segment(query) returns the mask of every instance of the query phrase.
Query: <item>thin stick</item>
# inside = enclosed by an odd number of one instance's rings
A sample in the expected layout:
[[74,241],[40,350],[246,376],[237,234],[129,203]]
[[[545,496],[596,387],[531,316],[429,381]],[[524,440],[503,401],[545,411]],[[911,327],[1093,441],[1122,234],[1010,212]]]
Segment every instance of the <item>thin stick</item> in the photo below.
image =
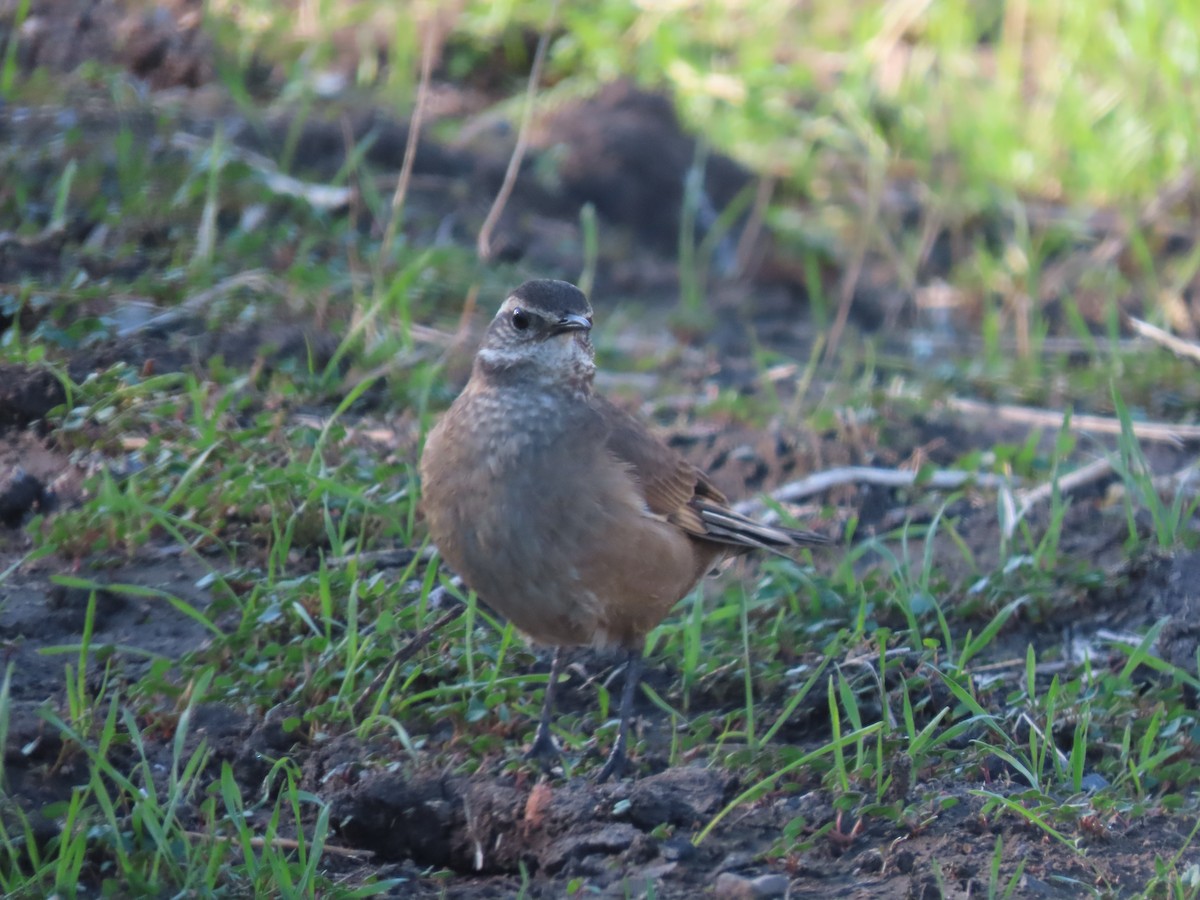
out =
[[847,322],[856,287],[862,271],[869,242],[868,227],[864,225],[862,229],[862,237],[857,241],[850,264],[847,268],[840,285],[839,302],[834,321],[828,333],[824,359],[826,363],[831,362],[836,354],[844,328]]
[[422,50],[420,75],[414,109],[411,117],[401,169],[392,199],[390,215],[380,247],[381,260],[390,252],[399,224],[415,161],[428,91],[440,28],[435,18],[426,23]]
[[1068,493],[1102,478],[1113,470],[1112,459],[1103,457],[1065,475],[1047,482],[1020,494],[1022,514],[1034,505],[1052,497],[1057,483],[1059,493]]
[[[302,199],[319,210],[338,210],[349,205],[354,197],[354,191],[348,187],[303,181],[281,172],[275,162],[260,154],[235,146],[223,146],[222,151],[227,159],[241,162],[261,175],[267,188],[277,194]],[[211,141],[185,132],[177,132],[168,139],[172,147],[192,154],[207,152],[211,149]]]
[[735,250],[735,257],[738,274],[744,277],[750,268],[751,258],[762,232],[766,213],[773,195],[777,179],[771,175],[764,175],[759,178],[754,201],[747,221]]
[[[252,837],[249,842],[251,846],[257,849],[272,848],[287,850],[298,850],[302,846],[298,840],[280,837],[276,837],[269,841],[261,837]],[[321,853],[355,859],[365,859],[375,856],[375,851],[326,844],[321,847]],[[241,844],[229,835],[219,835],[189,830],[182,833],[191,838],[213,842],[221,841]]]
[[832,361],[836,355],[854,298],[857,286],[863,270],[866,256],[870,246],[872,229],[877,225],[885,186],[886,173],[874,157],[868,161],[867,190],[865,220],[858,229],[858,239],[855,244],[850,262],[841,281],[839,303],[835,318],[827,337],[824,359],[827,363]]
[[1019,508],[1007,516],[1007,520],[1004,527],[1006,537],[1011,537],[1017,525],[1034,506],[1051,498],[1054,494],[1056,484],[1060,495],[1068,494],[1105,477],[1113,471],[1112,460],[1108,457],[1103,457],[1088,464],[1059,478],[1055,478],[1034,488],[1018,493]]
[[1128,323],[1138,334],[1167,349],[1179,356],[1192,362],[1200,364],[1200,345],[1181,339],[1164,330],[1132,316],[1126,316]]
[[1103,478],[1112,471],[1112,460],[1105,456],[1058,478],[1053,479],[1020,494],[1022,513],[1033,505],[1049,499],[1054,495],[1054,485],[1058,484],[1058,492],[1068,493]]
[[[945,401],[948,407],[957,412],[1027,425],[1031,427],[1062,428],[1066,414],[1059,411],[1007,405],[993,405],[963,398],[951,397]],[[1175,444],[1179,446],[1187,442],[1200,441],[1200,425],[1177,424],[1158,422],[1134,422],[1131,429],[1138,439]],[[1121,421],[1116,418],[1091,415],[1071,415],[1070,424],[1072,431],[1093,432],[1102,434],[1119,435],[1122,431]]]
[[[846,484],[868,484],[887,487],[908,487],[917,483],[919,474],[922,486],[934,490],[952,490],[968,485],[989,489],[998,489],[1009,485],[1016,479],[991,473],[980,473],[955,470],[945,470],[924,474],[915,471],[853,466],[822,471],[784,485],[769,494],[774,501],[782,503],[795,502]],[[734,509],[745,516],[761,512],[764,505],[761,500],[753,499],[736,504]]]
[[466,608],[465,604],[458,603],[453,609],[449,610],[431,624],[412,637],[394,656],[391,662],[380,670],[355,703],[353,709],[355,717],[359,716],[373,694],[377,692],[391,675],[395,671],[425,646],[437,631],[464,613]]
[[515,145],[501,187],[481,228],[477,240],[477,253],[482,260],[490,260],[492,256],[491,236],[512,192],[519,169],[527,148],[535,98],[541,77],[541,73],[557,11],[558,0],[553,0],[546,24],[539,38],[527,85],[525,103]]

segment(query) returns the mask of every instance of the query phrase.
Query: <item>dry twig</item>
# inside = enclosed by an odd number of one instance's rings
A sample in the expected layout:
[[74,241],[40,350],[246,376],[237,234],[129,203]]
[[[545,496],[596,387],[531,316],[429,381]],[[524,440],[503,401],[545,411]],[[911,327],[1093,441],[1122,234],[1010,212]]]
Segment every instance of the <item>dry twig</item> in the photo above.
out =
[[[369,850],[325,844],[320,847],[321,853],[352,859],[368,859],[374,856],[376,852]],[[276,837],[268,841],[261,837],[252,837],[249,842],[251,847],[258,849],[263,849],[268,847],[285,850],[298,850],[301,846],[300,842],[294,839],[281,837]],[[188,830],[183,832],[187,836],[194,839],[212,842],[222,841],[235,844],[241,844],[230,836]],[[307,847],[311,851],[312,847],[311,842]]]
[[1007,516],[1004,525],[1005,537],[1011,537],[1017,525],[1034,506],[1051,498],[1054,494],[1056,485],[1060,495],[1065,495],[1103,478],[1114,470],[1110,457],[1103,457],[1061,477],[1057,477],[1034,488],[1018,493],[1019,506]]
[[[770,493],[770,499],[780,503],[793,503],[837,487],[850,484],[869,484],[878,486],[899,488],[912,486],[918,483],[932,490],[953,490],[968,485],[989,489],[998,489],[1010,485],[1014,479],[1008,476],[952,470],[936,471],[932,473],[858,466],[849,466],[818,472],[801,479],[787,483]],[[759,515],[766,506],[761,499],[751,499],[734,505],[735,510],[744,515]]]
[[764,227],[766,213],[769,207],[776,185],[775,176],[764,175],[759,178],[754,201],[747,221],[736,247],[735,256],[738,276],[744,276],[751,268],[751,260],[755,250],[761,246],[759,241]]
[[492,255],[491,236],[512,192],[520,166],[527,148],[535,98],[539,84],[550,37],[557,15],[558,0],[553,0],[546,24],[539,38],[527,85],[525,103],[515,145],[501,186],[480,230],[477,240],[477,253],[482,260],[490,260]]
[[[1059,411],[1007,405],[988,404],[964,398],[952,397],[944,401],[953,411],[995,420],[1013,422],[1033,427],[1061,429],[1067,416]],[[1144,440],[1169,443],[1180,446],[1188,442],[1200,441],[1200,425],[1175,424],[1162,422],[1134,422],[1131,427],[1135,437]],[[1089,415],[1071,415],[1070,420],[1071,431],[1118,435],[1122,433],[1122,425],[1118,418]]]
[[440,629],[462,615],[466,609],[466,604],[458,603],[454,607],[446,612],[434,622],[413,636],[394,656],[391,662],[380,669],[376,676],[360,695],[353,708],[354,717],[361,716],[370,699],[383,685],[391,675],[425,646]]
[[[347,206],[353,198],[353,190],[348,187],[303,181],[280,171],[274,161],[263,155],[240,147],[222,144],[221,151],[224,158],[241,162],[258,174],[267,188],[276,194],[303,200],[316,209],[327,211],[339,210]],[[174,148],[195,155],[211,151],[214,139],[179,131],[170,136],[169,143]]]
[[421,68],[414,109],[411,117],[401,169],[393,195],[389,220],[384,233],[380,249],[381,258],[390,252],[400,220],[417,152],[419,138],[439,34],[440,26],[436,19],[425,24],[421,63]]
[[1194,363],[1200,364],[1200,345],[1177,337],[1164,330],[1132,316],[1126,316],[1127,321],[1131,328],[1141,336]]

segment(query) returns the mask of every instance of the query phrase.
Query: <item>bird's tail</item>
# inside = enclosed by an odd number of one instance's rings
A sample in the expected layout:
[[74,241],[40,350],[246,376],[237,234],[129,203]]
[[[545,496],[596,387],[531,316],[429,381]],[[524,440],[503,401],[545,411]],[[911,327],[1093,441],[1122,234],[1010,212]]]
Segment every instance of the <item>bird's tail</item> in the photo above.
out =
[[805,545],[829,544],[832,539],[820,533],[762,524],[725,507],[701,501],[695,505],[705,526],[706,535],[710,540],[747,549],[762,549],[785,555],[783,551]]

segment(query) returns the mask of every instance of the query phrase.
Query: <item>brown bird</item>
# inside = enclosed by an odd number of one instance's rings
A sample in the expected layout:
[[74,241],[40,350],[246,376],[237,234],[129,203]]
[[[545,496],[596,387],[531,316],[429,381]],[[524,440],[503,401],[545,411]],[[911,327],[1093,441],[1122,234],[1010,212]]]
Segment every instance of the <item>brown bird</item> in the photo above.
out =
[[827,540],[813,533],[763,525],[734,512],[707,476],[653,435],[641,422],[593,391],[594,353],[589,337],[593,312],[583,292],[565,281],[537,280],[524,283],[504,301],[482,340],[468,384],[427,437],[420,465],[425,518],[439,553],[477,595],[535,641],[556,647],[536,737],[528,755],[548,761],[559,753],[550,731],[550,718],[565,645],[617,645],[629,651],[617,739],[598,779],[602,781],[624,769],[626,740],[646,636],[713,566],[724,558],[760,548],[775,551]]

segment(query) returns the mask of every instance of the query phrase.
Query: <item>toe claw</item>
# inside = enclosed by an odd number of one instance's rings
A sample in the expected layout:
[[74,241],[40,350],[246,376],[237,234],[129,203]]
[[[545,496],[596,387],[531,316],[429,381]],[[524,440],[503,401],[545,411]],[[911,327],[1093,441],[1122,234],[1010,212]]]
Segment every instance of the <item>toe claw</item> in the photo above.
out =
[[625,750],[624,741],[619,739],[610,753],[604,765],[595,776],[595,783],[600,784],[614,777],[618,778],[622,777],[628,767],[628,760]]
[[556,741],[550,732],[539,728],[531,745],[524,755],[524,759],[538,762],[544,771],[549,771],[562,760],[561,750]]

